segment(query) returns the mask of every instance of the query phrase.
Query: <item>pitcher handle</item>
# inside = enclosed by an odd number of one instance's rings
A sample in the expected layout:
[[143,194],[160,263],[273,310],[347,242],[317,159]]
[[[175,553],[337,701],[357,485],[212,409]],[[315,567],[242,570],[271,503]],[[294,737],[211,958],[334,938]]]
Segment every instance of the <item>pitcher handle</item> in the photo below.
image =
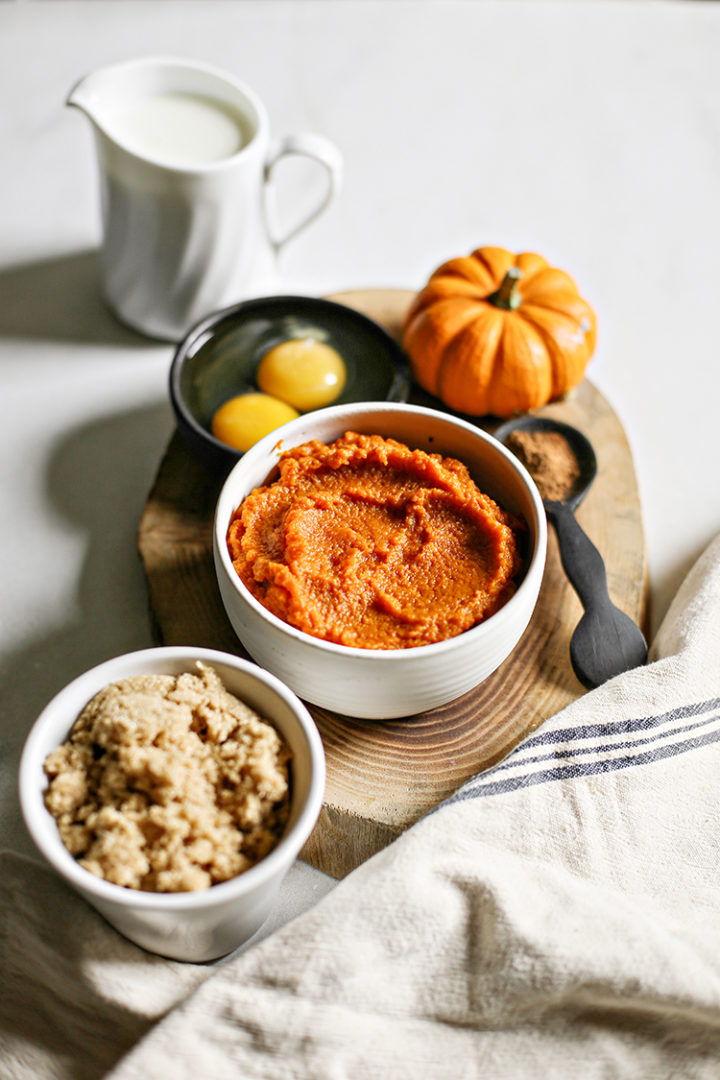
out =
[[[340,151],[329,139],[317,134],[298,134],[287,136],[278,141],[270,153],[265,165],[264,178],[266,185],[265,202],[267,229],[270,243],[276,255],[283,247],[323,213],[327,209],[338,193],[341,186],[343,163]],[[317,162],[325,169],[327,176],[327,184],[322,198],[310,212],[281,236],[275,232],[276,219],[274,200],[271,183],[273,171],[281,159],[289,155],[305,156]]]

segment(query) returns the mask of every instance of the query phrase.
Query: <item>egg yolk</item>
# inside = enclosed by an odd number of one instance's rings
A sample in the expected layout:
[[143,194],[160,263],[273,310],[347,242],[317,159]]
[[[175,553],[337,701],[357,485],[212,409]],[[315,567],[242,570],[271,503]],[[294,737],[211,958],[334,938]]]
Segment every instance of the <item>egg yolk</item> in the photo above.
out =
[[299,338],[286,341],[272,348],[264,355],[257,370],[256,381],[261,390],[285,401],[300,411],[306,411],[325,406],[335,401],[342,392],[346,381],[346,367],[341,357],[332,347],[309,338]]
[[233,397],[223,404],[215,413],[211,422],[211,433],[220,441],[234,449],[244,452],[267,433],[299,415],[297,411],[287,403],[267,394],[251,392]]

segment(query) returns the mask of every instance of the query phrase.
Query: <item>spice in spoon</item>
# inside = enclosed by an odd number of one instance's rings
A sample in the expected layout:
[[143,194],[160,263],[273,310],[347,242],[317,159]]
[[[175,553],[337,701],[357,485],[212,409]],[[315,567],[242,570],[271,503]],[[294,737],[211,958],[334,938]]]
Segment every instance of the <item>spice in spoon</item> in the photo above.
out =
[[567,498],[573,493],[580,474],[580,468],[575,454],[569,442],[560,432],[550,431],[517,429],[511,432],[504,444],[521,460],[533,478],[543,499],[561,501]]

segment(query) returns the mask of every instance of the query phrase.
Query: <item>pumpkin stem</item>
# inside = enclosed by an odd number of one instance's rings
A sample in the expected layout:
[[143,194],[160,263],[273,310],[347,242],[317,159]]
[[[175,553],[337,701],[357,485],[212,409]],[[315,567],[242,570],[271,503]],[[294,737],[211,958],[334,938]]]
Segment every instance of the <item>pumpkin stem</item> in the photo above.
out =
[[487,297],[488,302],[503,310],[513,310],[520,304],[520,297],[516,290],[516,286],[519,279],[522,275],[522,271],[517,267],[510,267],[507,272],[501,284],[497,291]]

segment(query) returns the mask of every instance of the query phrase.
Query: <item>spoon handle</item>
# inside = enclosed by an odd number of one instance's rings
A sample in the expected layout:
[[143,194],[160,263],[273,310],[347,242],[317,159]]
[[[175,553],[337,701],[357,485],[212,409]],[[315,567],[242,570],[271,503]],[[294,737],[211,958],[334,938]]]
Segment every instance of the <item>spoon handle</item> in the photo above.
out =
[[615,675],[645,663],[647,656],[647,645],[639,627],[611,601],[608,590],[606,569],[600,553],[578,523],[571,509],[562,503],[545,501],[546,512],[556,531],[562,564],[569,580],[586,611],[574,632],[570,646],[571,662],[578,678],[588,689],[598,686]]
[[563,503],[547,500],[545,506],[547,515],[555,529],[558,541],[562,565],[570,582],[585,609],[590,607],[611,605],[608,591],[606,569],[603,559],[598,550],[579,524],[572,510]]

